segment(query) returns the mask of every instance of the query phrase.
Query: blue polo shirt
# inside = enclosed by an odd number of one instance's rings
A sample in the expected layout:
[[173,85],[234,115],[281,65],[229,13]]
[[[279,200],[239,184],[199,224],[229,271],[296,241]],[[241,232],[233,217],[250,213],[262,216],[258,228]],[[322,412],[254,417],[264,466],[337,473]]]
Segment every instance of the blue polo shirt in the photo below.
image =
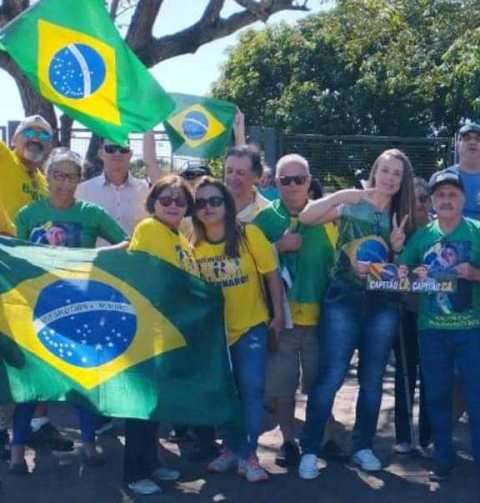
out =
[[464,184],[466,201],[464,209],[464,216],[478,220],[480,220],[480,171],[477,173],[468,173],[460,170],[459,165],[455,165],[448,169],[456,170],[461,176]]

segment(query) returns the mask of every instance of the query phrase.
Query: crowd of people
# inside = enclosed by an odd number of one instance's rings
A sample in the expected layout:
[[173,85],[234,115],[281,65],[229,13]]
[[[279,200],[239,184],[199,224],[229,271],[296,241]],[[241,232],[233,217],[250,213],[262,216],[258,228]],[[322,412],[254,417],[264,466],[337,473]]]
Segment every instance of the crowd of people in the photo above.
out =
[[[208,166],[189,167],[179,175],[160,175],[150,137],[146,135],[148,181],[134,177],[129,171],[132,149],[103,140],[98,154],[103,163],[103,174],[82,182],[82,159],[68,148],[53,148],[54,132],[46,120],[36,114],[23,120],[14,134],[12,149],[0,142],[0,167],[4,180],[0,187],[0,233],[43,245],[147,252],[222,288],[225,301],[224,317],[233,372],[242,407],[244,428],[185,425],[174,425],[178,432],[186,430],[196,438],[196,459],[205,462],[208,471],[216,473],[235,470],[250,483],[269,479],[256,454],[266,409],[274,416],[284,439],[276,462],[297,470],[301,479],[315,479],[319,473],[319,458],[349,459],[339,445],[332,403],[347,375],[354,352],[358,350],[358,395],[350,461],[369,472],[383,469],[374,447],[385,370],[391,354],[395,352],[395,452],[406,455],[416,450],[427,456],[433,443],[432,481],[446,478],[456,464],[451,434],[457,417],[468,412],[475,463],[480,464],[480,264],[480,126],[472,122],[460,128],[457,147],[459,163],[434,174],[428,182],[416,176],[408,156],[394,148],[378,155],[363,189],[345,189],[324,196],[311,174],[308,160],[296,153],[280,157],[273,171],[264,169],[259,151],[245,142],[242,115],[236,119],[236,144],[225,155],[223,180],[212,177]],[[24,446],[46,444],[57,450],[73,450],[73,443],[50,422],[46,403],[20,403],[0,406],[0,456],[9,460],[11,474],[28,475]],[[150,494],[161,491],[159,480],[176,480],[181,473],[166,466],[158,456],[157,422],[126,418],[125,423],[124,483],[136,494]],[[448,266],[458,279],[455,293],[411,294],[367,290],[365,286],[371,263],[396,262],[399,266],[430,267],[450,250],[455,250],[455,261]],[[75,405],[80,425],[83,462],[94,467],[106,462],[95,447],[96,435],[110,427],[110,420]],[[305,423],[301,432],[295,431],[295,394],[299,385],[308,398]],[[411,418],[416,382],[420,382],[420,423],[418,445]]]

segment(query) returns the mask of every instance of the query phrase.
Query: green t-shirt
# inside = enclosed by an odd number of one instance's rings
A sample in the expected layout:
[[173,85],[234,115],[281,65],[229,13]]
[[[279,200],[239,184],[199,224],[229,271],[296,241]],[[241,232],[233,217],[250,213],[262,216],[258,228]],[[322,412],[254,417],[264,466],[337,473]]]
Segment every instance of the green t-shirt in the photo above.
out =
[[352,284],[358,287],[364,286],[364,282],[357,277],[354,269],[358,261],[366,261],[374,263],[388,262],[390,258],[389,243],[391,229],[389,209],[381,212],[369,201],[363,200],[356,204],[345,204],[340,207],[339,226],[339,236],[335,256],[335,264],[332,270],[332,279],[339,280]]
[[[450,272],[458,264],[467,262],[476,267],[480,267],[480,222],[467,218],[462,218],[460,223],[452,233],[445,234],[440,227],[437,220],[418,230],[408,242],[403,252],[398,258],[398,263],[412,266],[425,265],[430,273]],[[453,293],[443,293],[421,294],[419,317],[419,329],[461,330],[475,328],[480,326],[480,283],[459,279],[457,283],[457,291]]]
[[288,229],[298,233],[303,236],[303,244],[297,252],[287,252],[280,254],[280,267],[286,267],[292,280],[292,285],[288,292],[288,298],[290,302],[306,303],[321,302],[327,285],[330,268],[333,266],[334,247],[323,224],[307,226],[300,223],[297,217],[292,217],[281,200],[277,198],[271,205],[260,212],[252,222],[261,229],[269,241],[273,243],[277,242]]
[[102,238],[111,243],[116,244],[128,239],[126,234],[113,218],[109,216],[105,210],[99,206],[85,201],[76,201],[70,208],[60,209],[52,207],[47,198],[32,203],[22,208],[16,216],[17,238],[40,244],[47,244],[55,246],[90,248],[94,248],[97,238]]

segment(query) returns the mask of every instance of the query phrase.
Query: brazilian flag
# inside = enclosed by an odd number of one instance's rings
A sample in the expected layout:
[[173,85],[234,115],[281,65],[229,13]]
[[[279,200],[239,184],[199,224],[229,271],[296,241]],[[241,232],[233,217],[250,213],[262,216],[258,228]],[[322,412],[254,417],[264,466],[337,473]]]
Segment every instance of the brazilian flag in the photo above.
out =
[[215,158],[224,154],[225,150],[231,139],[236,110],[236,106],[229,102],[176,93],[169,94],[175,100],[175,108],[164,125],[172,146],[172,150],[178,155],[207,159]]
[[206,283],[197,277],[143,252],[128,252],[124,250],[105,251],[59,248],[35,245],[11,238],[0,237],[0,403],[35,401],[71,401],[107,416],[149,418],[190,424],[221,424],[236,419],[238,403],[228,355],[223,319],[223,297],[219,288]]
[[47,100],[57,105],[69,115],[99,135],[120,144],[124,144],[130,131],[142,132],[151,129],[166,118],[174,107],[173,102],[140,61],[121,38],[105,8],[103,0],[40,0],[2,29],[0,33],[0,48],[7,51],[29,79],[36,90]]

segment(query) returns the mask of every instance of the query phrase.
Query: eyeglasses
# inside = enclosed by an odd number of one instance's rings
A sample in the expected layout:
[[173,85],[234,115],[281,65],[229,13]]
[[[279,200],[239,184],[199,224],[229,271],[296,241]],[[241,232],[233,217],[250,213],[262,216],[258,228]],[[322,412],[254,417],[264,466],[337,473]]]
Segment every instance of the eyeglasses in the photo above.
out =
[[208,198],[197,198],[195,201],[195,209],[198,209],[197,210],[206,208],[207,205],[216,208],[222,206],[224,203],[224,198],[220,196],[212,196]]
[[103,146],[104,150],[107,154],[113,154],[116,152],[118,152],[122,154],[126,154],[131,152],[131,149],[128,147],[123,147],[116,145],[108,144]]
[[157,200],[161,206],[166,207],[171,206],[174,202],[177,207],[182,208],[186,207],[188,203],[186,199],[182,197],[161,196],[157,198]]
[[52,178],[56,181],[63,181],[61,182],[67,181],[72,184],[78,183],[80,179],[80,175],[74,174],[68,174],[61,172],[57,171],[53,171],[51,174]]
[[52,137],[52,135],[46,131],[38,131],[30,128],[26,128],[28,129],[25,129],[21,132],[22,136],[28,139],[32,139],[36,138],[40,140],[45,142],[49,141]]
[[308,177],[304,175],[296,175],[294,176],[281,176],[280,175],[279,180],[282,186],[288,186],[290,185],[292,181],[297,185],[304,185],[306,182]]

